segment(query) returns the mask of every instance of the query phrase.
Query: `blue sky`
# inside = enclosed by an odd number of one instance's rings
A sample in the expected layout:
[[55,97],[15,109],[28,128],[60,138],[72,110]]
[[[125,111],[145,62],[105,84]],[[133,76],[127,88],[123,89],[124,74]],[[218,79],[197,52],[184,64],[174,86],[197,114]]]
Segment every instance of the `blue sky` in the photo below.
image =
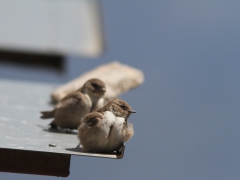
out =
[[[130,104],[137,113],[131,116],[130,121],[134,124],[135,135],[126,145],[125,157],[121,160],[114,160],[72,156],[71,163],[70,176],[66,179],[165,179],[170,180],[201,179],[238,179],[240,175],[240,139],[239,122],[240,114],[240,60],[240,35],[240,2],[231,0],[227,1],[159,1],[155,0],[149,1],[118,1],[102,0],[102,9],[106,42],[106,51],[101,57],[93,59],[83,58],[72,56],[67,57],[66,71],[62,74],[39,68],[33,68],[14,67],[7,65],[0,65],[0,78],[12,78],[59,83],[63,83],[101,64],[116,60],[142,70],[145,75],[145,82],[141,87],[120,96]],[[1,179],[56,179],[58,178],[30,175],[0,173]]]

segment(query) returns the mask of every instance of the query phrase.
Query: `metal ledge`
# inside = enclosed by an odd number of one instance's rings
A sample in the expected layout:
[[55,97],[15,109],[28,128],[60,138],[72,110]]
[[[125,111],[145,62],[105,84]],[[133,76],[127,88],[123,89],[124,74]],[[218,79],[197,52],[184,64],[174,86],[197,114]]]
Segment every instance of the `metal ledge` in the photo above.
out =
[[[35,83],[31,82],[17,81],[6,80],[0,79],[0,155],[0,171],[9,172],[49,175],[60,176],[66,177],[69,174],[70,155],[86,156],[106,158],[119,159],[123,158],[124,152],[124,144],[119,153],[107,154],[85,153],[82,150],[78,145],[77,131],[71,131],[67,132],[64,130],[53,130],[48,128],[49,120],[40,120],[40,110],[47,110],[53,108],[47,101],[49,98],[50,93],[56,85],[52,84]],[[57,163],[60,167],[56,168]],[[65,167],[65,171],[61,169]],[[35,164],[39,166],[34,166]]]

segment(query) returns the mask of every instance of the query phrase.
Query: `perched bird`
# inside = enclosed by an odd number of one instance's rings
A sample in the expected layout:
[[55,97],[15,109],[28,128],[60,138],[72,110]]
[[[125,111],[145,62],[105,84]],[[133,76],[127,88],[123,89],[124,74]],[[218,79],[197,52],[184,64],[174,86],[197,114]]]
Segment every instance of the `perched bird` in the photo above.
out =
[[50,124],[50,125],[53,129],[58,127],[68,129],[77,129],[80,124],[81,119],[88,113],[95,109],[95,108],[100,107],[104,105],[103,97],[106,91],[105,84],[99,79],[94,78],[96,79],[91,79],[86,82],[81,88],[74,92],[70,93],[57,103],[54,110],[50,111],[45,111],[41,112],[42,114],[41,118],[44,119],[54,118],[54,119]]
[[82,92],[84,94],[88,94],[91,99],[92,103],[92,106],[91,111],[93,111],[103,106],[105,102],[104,101],[104,97],[103,97],[106,91],[106,87],[104,82],[99,79],[95,78],[94,78],[87,81],[86,82],[78,91]]
[[55,107],[55,109],[51,111],[45,111],[41,112],[42,114],[41,118],[44,119],[54,118],[54,119],[50,124],[51,128],[56,128],[58,127],[66,129],[77,129],[80,124],[81,119],[88,113],[90,112],[92,105],[92,103],[89,96],[84,94],[80,92],[73,92],[64,97],[61,101],[59,101]]
[[128,119],[131,114],[135,113],[128,104],[124,101],[120,99],[117,99],[110,101],[104,106],[100,108],[95,111],[88,114],[81,120],[81,123],[78,129],[79,133],[78,132],[78,137],[82,146],[84,151],[90,152],[109,153],[117,150],[121,147],[123,143],[129,140],[134,134],[134,130],[132,124],[128,123]]

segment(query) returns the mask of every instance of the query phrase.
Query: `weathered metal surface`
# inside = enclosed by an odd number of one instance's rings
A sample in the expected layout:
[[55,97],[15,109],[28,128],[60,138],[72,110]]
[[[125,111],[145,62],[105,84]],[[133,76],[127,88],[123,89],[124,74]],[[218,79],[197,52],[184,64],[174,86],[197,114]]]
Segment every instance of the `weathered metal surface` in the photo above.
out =
[[123,158],[123,150],[120,155],[114,154],[106,154],[84,153],[78,145],[79,141],[77,137],[77,131],[68,131],[59,129],[55,130],[48,128],[49,120],[41,120],[39,111],[53,108],[48,102],[49,94],[54,88],[55,84],[48,84],[18,81],[6,80],[0,79],[0,149],[11,150],[20,150],[29,153],[29,151],[47,153],[54,153],[66,155],[75,155],[108,158]]
[[92,57],[96,57],[102,54],[104,50],[104,41],[100,6],[98,0],[64,0],[58,1],[40,0],[22,0],[21,2],[17,0],[1,0],[1,6],[0,17],[5,17],[0,19],[1,28],[0,29],[0,49],[18,52],[24,52],[59,55],[71,54],[88,56]]

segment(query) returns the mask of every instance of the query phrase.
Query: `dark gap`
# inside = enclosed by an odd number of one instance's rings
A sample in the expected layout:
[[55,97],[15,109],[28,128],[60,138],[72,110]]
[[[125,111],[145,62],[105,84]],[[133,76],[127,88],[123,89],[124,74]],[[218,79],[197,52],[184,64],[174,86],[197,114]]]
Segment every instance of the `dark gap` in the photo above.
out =
[[71,155],[69,154],[62,154],[46,152],[40,152],[23,150],[11,149],[1,149],[0,147],[0,172],[22,173],[27,174],[47,175],[48,176],[68,177],[70,173],[69,168],[70,170],[70,165]]
[[48,54],[32,53],[21,52],[2,50],[0,48],[0,62],[3,62],[11,64],[27,66],[31,66],[40,67],[38,66],[54,69],[52,70],[56,70],[60,72],[64,71],[65,64],[64,57],[60,55],[52,55]]

